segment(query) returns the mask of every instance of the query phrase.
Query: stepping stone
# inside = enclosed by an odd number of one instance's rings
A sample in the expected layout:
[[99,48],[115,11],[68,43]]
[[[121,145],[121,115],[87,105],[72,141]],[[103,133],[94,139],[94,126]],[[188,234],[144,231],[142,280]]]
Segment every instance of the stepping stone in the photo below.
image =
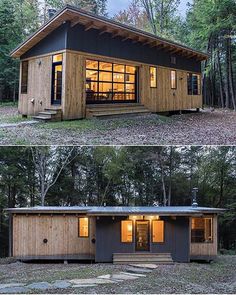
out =
[[25,284],[19,283],[9,283],[7,284],[0,284],[0,290],[5,288],[16,287],[20,287],[25,286]]
[[52,285],[54,288],[63,289],[65,289],[71,287],[71,283],[67,282],[69,281],[57,280],[59,281],[55,281]]
[[52,289],[53,287],[52,285],[47,282],[41,282],[37,283],[33,283],[27,286],[27,288],[37,290],[45,290]]
[[125,272],[121,272],[121,274],[130,275],[138,277],[146,277],[146,275],[145,274],[133,273]]
[[78,279],[70,280],[69,282],[76,285],[88,285],[93,284],[91,285],[96,284],[105,284],[114,283],[114,281],[107,279],[96,278],[93,278],[89,279]]
[[112,280],[122,280],[120,281],[127,280],[131,280],[138,279],[138,277],[130,274],[129,275],[121,273],[117,273],[119,274],[113,274],[111,277]]
[[130,266],[135,267],[141,268],[154,269],[158,268],[159,267],[155,264],[130,264]]
[[82,285],[73,285],[72,288],[79,288],[92,287],[97,287],[97,285],[95,284],[86,284]]
[[25,287],[19,286],[15,286],[17,287],[11,287],[1,288],[0,290],[0,294],[15,294],[24,293],[24,294],[28,292],[30,292],[28,291],[30,290]]
[[151,273],[152,271],[152,270],[144,268],[140,268],[130,267],[126,269],[127,272],[134,273]]
[[111,277],[113,276],[109,274],[107,275],[102,275],[97,277],[97,278],[102,279],[111,279],[114,281],[115,280],[117,282],[121,282],[124,280],[120,279],[114,279]]

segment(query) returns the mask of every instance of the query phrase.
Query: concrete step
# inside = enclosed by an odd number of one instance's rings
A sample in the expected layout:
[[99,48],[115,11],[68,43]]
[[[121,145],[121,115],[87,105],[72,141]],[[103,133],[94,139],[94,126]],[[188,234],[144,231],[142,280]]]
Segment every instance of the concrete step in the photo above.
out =
[[44,112],[39,112],[39,115],[46,115],[51,116],[59,114],[56,112],[58,111],[42,111]]
[[144,105],[137,103],[111,103],[109,104],[89,104],[88,103],[87,108],[92,109],[98,109],[114,107],[129,107],[144,106]]
[[116,264],[128,264],[132,263],[132,264],[136,263],[138,264],[143,263],[168,264],[173,264],[173,260],[171,254],[169,253],[114,253],[113,256],[113,263]]
[[62,119],[62,113],[61,109],[45,109],[45,110],[38,113],[38,115],[31,117],[34,119],[40,121],[47,122],[51,121],[54,122],[61,121]]
[[51,117],[41,116],[32,116],[32,117],[34,120],[47,122],[51,121]]

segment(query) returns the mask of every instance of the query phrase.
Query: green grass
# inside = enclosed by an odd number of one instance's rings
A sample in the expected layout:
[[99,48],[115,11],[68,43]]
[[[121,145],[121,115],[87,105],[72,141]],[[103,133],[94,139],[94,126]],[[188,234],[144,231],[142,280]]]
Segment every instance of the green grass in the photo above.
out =
[[82,130],[86,130],[93,129],[96,127],[93,120],[88,120],[84,119],[86,120],[75,120],[71,121],[53,122],[49,122],[45,124],[44,123],[37,126],[43,129],[59,129]]
[[15,107],[19,104],[18,103],[16,100],[16,102],[10,101],[2,101],[4,102],[0,102],[0,107],[12,107],[10,106]]
[[4,123],[9,124],[14,123],[12,124],[16,123],[20,123],[22,122],[29,121],[29,118],[24,118],[20,115],[14,115],[16,116],[6,117],[0,118],[0,123]]

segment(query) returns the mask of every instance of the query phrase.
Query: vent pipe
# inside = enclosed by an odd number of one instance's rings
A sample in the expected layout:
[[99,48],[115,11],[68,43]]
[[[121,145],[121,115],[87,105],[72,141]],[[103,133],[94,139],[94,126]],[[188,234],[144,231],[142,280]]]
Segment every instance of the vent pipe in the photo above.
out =
[[198,188],[193,188],[192,191],[192,207],[197,207],[198,205],[197,200],[197,196]]
[[56,9],[51,8],[49,9],[48,10],[48,14],[50,20],[56,13],[57,12]]

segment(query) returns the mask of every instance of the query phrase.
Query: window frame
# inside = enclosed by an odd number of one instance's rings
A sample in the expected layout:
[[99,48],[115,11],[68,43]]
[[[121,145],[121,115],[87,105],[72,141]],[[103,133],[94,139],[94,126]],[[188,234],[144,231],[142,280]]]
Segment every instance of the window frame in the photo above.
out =
[[[86,61],[86,71],[92,71],[97,72],[97,80],[89,80],[86,73],[86,101],[88,104],[93,103],[114,103],[125,102],[129,103],[129,102],[133,103],[137,102],[138,92],[138,67],[135,65],[126,64],[110,62],[109,61],[97,60],[88,58]],[[91,90],[87,89],[87,84],[96,82],[97,87],[97,91],[93,93],[97,98],[93,100],[89,98],[88,94]],[[112,89],[113,90],[109,92],[105,91],[99,91],[99,85],[103,83],[107,83],[111,84]],[[112,78],[111,81],[101,80],[100,77],[101,73],[110,73]],[[87,61],[97,62],[98,67],[97,69],[93,69],[87,66]],[[120,91],[114,91],[114,85],[118,84],[124,85],[124,91],[118,92]],[[115,82],[114,75],[124,75],[124,82]],[[102,95],[106,95],[111,94],[113,98],[110,100],[104,100],[98,99]],[[100,69],[100,64],[111,64],[111,70]],[[134,92],[129,92],[127,89],[127,85],[134,85]],[[119,65],[124,67],[124,72],[113,69]],[[131,76],[134,77],[134,82],[127,82],[127,77]],[[113,99],[118,95],[123,95],[123,99]],[[130,73],[129,66],[135,69],[134,73]],[[135,99],[125,99],[129,96],[133,96]]]
[[[134,224],[133,220],[129,219],[124,219],[126,220],[121,220],[120,225],[120,239],[121,243],[130,244],[134,242]],[[123,222],[131,222],[132,228],[132,240],[130,241],[123,241],[123,233],[122,228],[123,228],[122,226]]]
[[[84,238],[86,239],[90,237],[90,219],[88,217],[84,216],[80,216],[79,218],[78,216],[78,237],[80,238]],[[81,236],[80,233],[80,221],[81,219],[85,219],[86,217],[88,221],[88,234],[85,236]]]
[[[152,243],[157,244],[164,244],[165,242],[165,221],[163,220],[158,219],[156,220],[152,220],[151,236],[151,239]],[[162,222],[163,226],[163,239],[160,243],[160,241],[154,241],[154,234],[153,229],[154,231],[154,222]]]
[[[214,216],[203,216],[205,217],[193,217],[191,218],[190,231],[190,238],[191,244],[213,244],[214,242]],[[192,239],[192,220],[195,218],[196,220],[196,218],[200,219],[204,219],[204,236],[205,234],[205,223],[206,225],[205,221],[207,220],[211,220],[211,234],[212,240],[208,241],[200,242],[193,242]]]
[[[150,84],[150,88],[154,89],[157,88],[157,67],[155,66],[150,66],[149,69]],[[155,86],[152,86],[152,78],[151,74],[152,76],[151,69],[154,69],[155,71],[155,80],[154,80],[155,82]]]
[[[21,94],[28,94],[28,84],[29,68],[29,62],[27,59],[26,61],[22,61],[21,66],[21,81],[20,90]],[[25,81],[24,82],[24,77],[27,80]],[[24,66],[24,65],[26,65],[26,70]],[[25,70],[26,72],[26,73],[24,72]],[[26,75],[26,76],[24,75],[25,73]]]
[[[187,72],[187,95],[192,95],[196,96],[197,95],[201,95],[202,90],[201,75],[202,74],[196,73]],[[194,93],[194,89],[193,85],[194,83],[193,76],[196,76],[197,86],[197,94]],[[188,87],[191,86],[191,89]],[[190,82],[190,86],[189,84]]]
[[[63,78],[63,54],[61,53],[56,54],[52,55],[52,72],[51,89],[51,104],[54,105],[61,105],[62,100],[62,96]],[[61,85],[61,95],[60,99],[55,99],[55,76],[56,72],[55,71],[57,66],[61,66],[62,70]],[[62,57],[61,61],[56,61],[55,63],[54,58],[55,56],[59,56],[60,54]]]
[[[171,82],[171,88],[172,90],[176,90],[177,88],[177,71],[176,70],[172,70],[171,69],[170,74],[171,80],[170,78]],[[175,78],[174,83],[175,81],[175,85],[176,86],[172,87],[172,73],[175,73]]]

